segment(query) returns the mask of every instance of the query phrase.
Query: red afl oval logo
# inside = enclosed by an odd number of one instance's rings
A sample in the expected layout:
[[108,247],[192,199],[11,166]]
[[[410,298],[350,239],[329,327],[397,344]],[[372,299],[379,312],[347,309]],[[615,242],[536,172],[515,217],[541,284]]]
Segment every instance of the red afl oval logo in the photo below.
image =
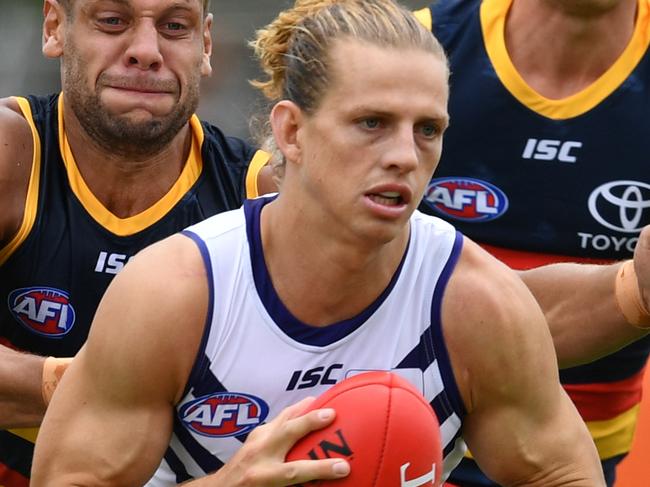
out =
[[9,294],[8,305],[11,313],[15,319],[33,333],[52,338],[59,338],[70,332],[75,322],[75,311],[70,303],[68,293],[54,288],[44,288],[33,287],[14,290]]
[[182,406],[179,412],[180,418],[185,425],[195,432],[205,436],[214,437],[224,437],[237,436],[247,433],[263,422],[268,415],[269,407],[263,400],[251,395],[239,393],[222,392],[200,397]]
[[463,221],[489,221],[500,217],[507,211],[509,204],[508,199],[504,192],[495,186],[485,181],[471,178],[438,178],[431,181],[425,193],[423,201],[432,209],[441,216]]

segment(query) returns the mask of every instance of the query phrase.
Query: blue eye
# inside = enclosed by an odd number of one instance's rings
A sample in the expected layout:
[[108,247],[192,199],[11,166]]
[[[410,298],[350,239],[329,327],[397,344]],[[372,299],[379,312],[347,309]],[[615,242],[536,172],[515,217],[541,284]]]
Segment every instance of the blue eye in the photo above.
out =
[[379,128],[380,124],[380,120],[375,117],[371,117],[373,118],[367,118],[362,121],[363,126],[368,129],[374,129]]
[[422,124],[420,128],[420,131],[423,136],[429,138],[435,137],[437,135],[438,131],[437,127],[433,124],[432,124],[426,123],[428,124]]
[[117,17],[109,17],[107,18],[101,19],[101,22],[107,25],[114,26],[119,26],[121,23],[121,19]]

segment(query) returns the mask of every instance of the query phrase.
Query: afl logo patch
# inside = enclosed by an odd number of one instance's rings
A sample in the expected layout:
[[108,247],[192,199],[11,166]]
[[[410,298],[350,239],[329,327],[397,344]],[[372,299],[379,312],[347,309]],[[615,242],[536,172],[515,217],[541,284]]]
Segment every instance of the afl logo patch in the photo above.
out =
[[495,186],[482,180],[469,178],[437,178],[430,181],[423,200],[430,208],[443,217],[450,218],[457,220],[474,222],[494,220],[506,213],[509,203],[506,194]]
[[180,419],[189,428],[199,434],[210,437],[226,437],[237,436],[247,433],[263,422],[268,415],[269,407],[264,401],[252,395],[237,393],[224,392],[203,396],[192,401],[182,406],[179,412]]
[[75,311],[69,301],[69,293],[53,288],[44,288],[33,287],[14,290],[9,296],[8,301],[9,310],[17,321],[23,325],[31,332],[50,338],[59,338],[70,332],[75,322]]

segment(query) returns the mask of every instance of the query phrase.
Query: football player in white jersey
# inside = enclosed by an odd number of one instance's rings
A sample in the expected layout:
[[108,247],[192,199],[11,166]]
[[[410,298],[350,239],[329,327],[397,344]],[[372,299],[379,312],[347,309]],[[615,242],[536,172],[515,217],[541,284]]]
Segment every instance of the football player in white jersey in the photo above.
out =
[[[409,239],[421,225],[442,226],[437,219],[413,214],[441,154],[443,133],[447,125],[448,69],[442,48],[408,13],[390,0],[300,0],[257,36],[256,51],[270,80],[258,84],[274,103],[270,119],[277,147],[282,156],[280,196],[263,206],[259,230],[263,263],[275,292],[290,314],[316,331],[360,315],[387,292],[404,259],[428,243]],[[195,241],[179,234],[151,247],[135,257],[115,279],[97,312],[89,340],[67,371],[49,409],[38,439],[32,485],[139,485],[145,483],[158,467],[172,436],[175,408],[183,396],[204,335],[208,315],[226,311],[212,308],[210,272]],[[596,450],[583,423],[559,383],[553,343],[544,315],[530,292],[517,275],[466,238],[462,240],[462,248],[441,296],[442,349],[439,361],[448,363],[464,407],[463,436],[487,472],[502,483],[533,486],[604,485]],[[346,476],[350,467],[344,460],[332,459],[284,463],[285,454],[299,437],[332,421],[334,412],[327,410],[297,416],[305,401],[278,413],[269,423],[254,430],[222,468],[189,484],[229,486],[282,486]],[[200,224],[202,229],[229,220],[229,214]],[[408,319],[393,326],[410,327]],[[571,357],[588,356],[584,350]]]

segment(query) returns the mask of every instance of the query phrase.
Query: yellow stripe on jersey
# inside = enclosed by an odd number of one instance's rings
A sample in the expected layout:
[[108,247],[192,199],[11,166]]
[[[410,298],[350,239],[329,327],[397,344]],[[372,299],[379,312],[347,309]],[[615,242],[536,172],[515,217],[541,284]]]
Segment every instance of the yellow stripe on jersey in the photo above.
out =
[[246,177],[246,198],[255,198],[259,196],[258,183],[258,177],[261,170],[269,161],[270,157],[270,154],[262,150],[258,150],[253,157],[249,165]]
[[22,223],[17,233],[14,237],[7,245],[0,249],[0,265],[6,262],[13,253],[26,239],[32,230],[36,217],[38,206],[38,197],[40,181],[41,155],[41,143],[39,135],[34,123],[31,108],[27,99],[20,97],[15,97],[24,117],[28,123],[32,132],[33,150],[32,167],[28,187]]
[[621,85],[629,76],[644,55],[650,43],[650,31],[649,0],[638,0],[637,17],[633,35],[626,48],[617,60],[602,76],[589,86],[572,96],[557,100],[546,98],[531,88],[516,70],[508,54],[505,43],[505,19],[513,0],[483,0],[480,9],[481,23],[486,50],[500,80],[512,95],[523,104],[535,112],[552,119],[560,120],[576,117],[594,108]]
[[413,12],[414,15],[423,26],[427,28],[431,32],[433,23],[432,22],[431,10],[427,7]]
[[197,116],[193,115],[190,121],[192,136],[190,152],[185,165],[178,179],[167,193],[151,207],[136,215],[126,218],[119,218],[108,210],[93,194],[82,177],[75,161],[65,132],[63,116],[63,94],[59,98],[59,142],[62,156],[67,172],[70,185],[73,192],[87,211],[96,222],[114,234],[120,236],[127,236],[140,232],[159,220],[165,215],[178,203],[194,184],[200,176],[202,169],[202,162],[201,149],[204,138],[202,126]]
[[40,428],[24,428],[22,429],[14,429],[6,430],[10,433],[32,443],[35,443]]
[[634,432],[640,408],[640,403],[629,410],[609,420],[597,421],[588,421],[586,424],[593,438],[599,453],[601,459],[611,458],[629,451],[632,445]]
[[[609,420],[595,421],[587,421],[586,424],[593,438],[599,454],[599,457],[603,460],[611,458],[629,452],[632,446],[634,433],[640,408],[640,404],[638,404],[627,411]],[[468,458],[473,458],[468,450],[465,455]]]

